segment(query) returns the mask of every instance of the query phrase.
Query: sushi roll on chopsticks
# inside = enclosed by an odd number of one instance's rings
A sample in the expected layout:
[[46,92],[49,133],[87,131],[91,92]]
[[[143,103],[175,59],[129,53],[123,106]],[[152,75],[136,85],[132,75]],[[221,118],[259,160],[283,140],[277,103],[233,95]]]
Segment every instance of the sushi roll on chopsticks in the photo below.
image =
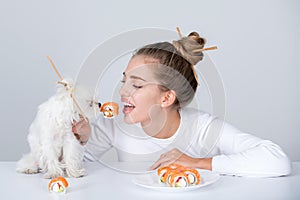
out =
[[200,182],[200,175],[198,171],[196,169],[188,167],[184,167],[180,165],[174,164],[170,164],[170,165],[162,167],[160,167],[157,171],[157,173],[159,177],[159,181],[171,187],[185,187],[194,185],[198,185]]
[[119,107],[117,103],[113,102],[107,102],[102,105],[98,107],[100,107],[100,112],[102,112],[105,118],[113,118],[119,114]]

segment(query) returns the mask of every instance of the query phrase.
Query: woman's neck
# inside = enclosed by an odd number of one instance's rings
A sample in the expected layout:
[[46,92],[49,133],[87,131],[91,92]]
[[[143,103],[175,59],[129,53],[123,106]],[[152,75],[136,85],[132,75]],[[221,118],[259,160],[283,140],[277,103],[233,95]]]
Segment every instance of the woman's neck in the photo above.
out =
[[178,129],[180,124],[180,115],[179,111],[172,109],[168,109],[170,110],[164,110],[163,114],[161,114],[157,116],[152,118],[151,122],[146,125],[141,124],[143,129],[147,135],[151,136],[155,138],[164,139],[168,138],[174,135]]

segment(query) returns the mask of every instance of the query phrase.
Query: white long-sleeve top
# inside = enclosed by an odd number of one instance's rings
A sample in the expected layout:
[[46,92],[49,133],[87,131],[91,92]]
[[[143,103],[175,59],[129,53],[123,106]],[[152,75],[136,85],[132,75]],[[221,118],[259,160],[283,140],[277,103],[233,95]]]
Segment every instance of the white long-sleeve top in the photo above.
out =
[[159,139],[146,135],[143,130],[139,125],[129,125],[124,123],[119,117],[112,120],[99,117],[96,123],[92,123],[92,131],[91,136],[86,146],[86,150],[85,159],[91,161],[100,158],[102,154],[114,146],[117,151],[119,161],[130,161],[134,162],[149,161],[154,162],[159,158],[161,154],[175,148],[192,157],[199,158],[212,158],[212,171],[222,174],[244,176],[269,177],[287,175],[291,172],[291,163],[286,155],[279,146],[268,140],[263,140],[252,135],[243,132],[211,115],[192,108],[185,108],[180,111],[181,118],[179,127],[177,131],[172,137],[165,139]]

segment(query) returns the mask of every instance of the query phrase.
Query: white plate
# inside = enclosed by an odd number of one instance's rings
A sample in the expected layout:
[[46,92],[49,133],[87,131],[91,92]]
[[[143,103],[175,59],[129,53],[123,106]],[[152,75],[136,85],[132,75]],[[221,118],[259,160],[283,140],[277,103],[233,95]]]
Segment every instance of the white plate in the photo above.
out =
[[166,192],[181,192],[193,190],[209,185],[217,181],[220,177],[219,175],[213,172],[206,170],[201,170],[199,169],[201,180],[199,185],[177,188],[175,187],[169,187],[169,186],[165,184],[160,182],[159,179],[158,175],[156,173],[152,173],[140,175],[136,175],[134,179],[133,178],[133,183],[139,186],[150,189]]

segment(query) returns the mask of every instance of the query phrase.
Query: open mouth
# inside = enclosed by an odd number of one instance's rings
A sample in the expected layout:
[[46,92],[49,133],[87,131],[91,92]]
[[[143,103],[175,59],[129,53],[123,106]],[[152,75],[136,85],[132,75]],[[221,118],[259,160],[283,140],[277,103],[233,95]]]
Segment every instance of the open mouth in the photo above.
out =
[[131,112],[135,107],[134,105],[130,103],[125,103],[124,101],[123,106],[124,104],[123,113],[126,114],[127,114]]

